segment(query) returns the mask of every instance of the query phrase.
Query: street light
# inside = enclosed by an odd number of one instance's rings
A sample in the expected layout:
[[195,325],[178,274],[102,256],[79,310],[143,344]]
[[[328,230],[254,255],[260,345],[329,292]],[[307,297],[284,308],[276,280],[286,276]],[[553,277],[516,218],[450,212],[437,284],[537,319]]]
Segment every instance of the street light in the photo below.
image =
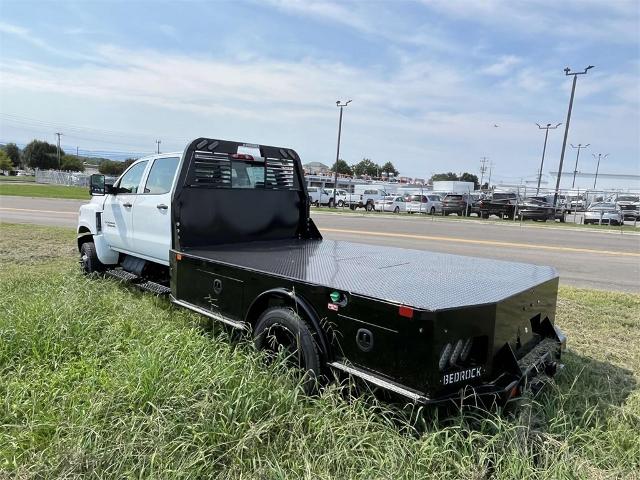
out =
[[536,195],[540,194],[539,193],[542,173],[543,171],[543,167],[545,156],[546,149],[549,130],[558,128],[562,124],[560,123],[556,124],[555,126],[551,126],[551,123],[549,123],[544,127],[537,123],[536,124],[539,129],[545,129],[545,136],[543,149],[541,163],[538,177],[538,181]]
[[558,197],[560,184],[563,165],[569,128],[576,85],[577,76],[586,74],[594,66],[590,65],[581,72],[571,72],[571,70],[568,66],[564,70],[566,76],[573,76],[573,81],[568,110],[564,136],[559,166],[558,170],[556,186],[554,198],[554,206],[556,206]]
[[334,167],[334,177],[333,200],[333,205],[335,208],[336,202],[337,185],[338,171],[338,164],[340,148],[341,132],[342,121],[343,115],[343,108],[347,106],[353,100],[349,100],[343,103],[342,104],[340,100],[336,101],[336,106],[340,108],[339,121],[338,137],[337,142],[337,146],[336,161]]
[[[605,153],[604,157],[602,157],[602,155],[600,152],[597,157],[597,167],[594,181],[594,185],[593,187],[595,190],[596,186],[597,179],[601,157],[603,158],[607,159],[605,158],[609,155]],[[595,160],[596,157],[595,154],[592,154]]]
[[580,150],[584,148],[586,148],[591,144],[581,145],[583,144],[578,144],[578,146],[573,146],[575,145],[571,144],[571,147],[577,149],[577,153],[576,160],[574,168],[573,176],[572,189],[575,187],[575,180],[577,172],[578,160],[579,160]]

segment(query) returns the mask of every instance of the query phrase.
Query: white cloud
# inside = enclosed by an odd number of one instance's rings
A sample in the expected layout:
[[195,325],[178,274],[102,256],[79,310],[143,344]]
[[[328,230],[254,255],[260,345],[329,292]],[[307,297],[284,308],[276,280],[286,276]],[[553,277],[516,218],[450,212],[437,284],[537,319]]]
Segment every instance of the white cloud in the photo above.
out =
[[488,75],[503,76],[512,72],[513,67],[521,63],[522,59],[514,55],[506,55],[500,57],[498,61],[482,69],[481,72]]

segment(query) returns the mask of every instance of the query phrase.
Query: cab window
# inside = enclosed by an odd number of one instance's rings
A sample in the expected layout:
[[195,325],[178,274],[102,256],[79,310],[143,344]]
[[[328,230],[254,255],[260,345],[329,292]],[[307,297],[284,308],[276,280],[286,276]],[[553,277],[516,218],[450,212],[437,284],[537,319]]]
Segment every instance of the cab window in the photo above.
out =
[[122,193],[137,193],[138,187],[141,181],[144,172],[148,162],[147,161],[143,161],[132,166],[121,178],[118,184],[119,192]]
[[161,194],[168,193],[171,189],[172,184],[179,161],[179,157],[168,157],[164,158],[159,158],[154,161],[148,176],[144,190],[144,194]]

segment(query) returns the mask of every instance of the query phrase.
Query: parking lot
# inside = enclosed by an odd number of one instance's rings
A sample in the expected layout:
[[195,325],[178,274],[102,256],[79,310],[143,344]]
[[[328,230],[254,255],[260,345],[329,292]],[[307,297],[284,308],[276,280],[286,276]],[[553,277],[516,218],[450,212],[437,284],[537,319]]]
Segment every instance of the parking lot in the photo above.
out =
[[[575,227],[564,225],[539,224],[532,222],[457,220],[453,217],[433,217],[425,215],[339,214],[314,209],[311,214],[325,238],[341,239],[380,245],[394,246],[455,254],[550,265],[558,269],[563,284],[621,291],[640,292],[640,234],[628,230]],[[77,211],[83,201],[2,196],[0,200],[0,221],[75,227],[77,219]]]

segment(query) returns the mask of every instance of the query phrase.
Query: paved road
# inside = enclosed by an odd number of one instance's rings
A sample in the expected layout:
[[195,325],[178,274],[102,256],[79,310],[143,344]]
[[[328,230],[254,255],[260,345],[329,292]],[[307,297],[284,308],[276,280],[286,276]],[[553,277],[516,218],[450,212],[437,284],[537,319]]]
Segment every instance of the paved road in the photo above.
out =
[[[314,212],[313,218],[325,237],[365,243],[428,250],[465,255],[550,265],[558,268],[562,284],[612,290],[640,292],[640,235],[627,233],[609,233],[566,227],[521,226],[516,222],[489,222],[450,220],[423,216],[415,217],[399,217],[367,215],[345,215]],[[83,201],[0,196],[0,221],[75,227],[78,208]]]

